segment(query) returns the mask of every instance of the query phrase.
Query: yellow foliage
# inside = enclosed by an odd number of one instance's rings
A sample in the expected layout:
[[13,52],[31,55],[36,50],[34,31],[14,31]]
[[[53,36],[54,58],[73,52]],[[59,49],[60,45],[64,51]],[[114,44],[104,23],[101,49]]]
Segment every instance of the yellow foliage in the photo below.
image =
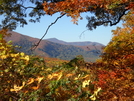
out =
[[71,77],[75,74],[71,73],[69,73],[65,75],[67,76],[65,77]]
[[27,85],[28,85],[34,82],[34,78],[30,78],[28,81]]
[[37,80],[39,84],[44,78],[45,77],[42,77],[38,76],[36,79],[36,82]]
[[90,81],[91,80],[85,80],[82,84],[83,89],[84,88],[88,85],[89,85]]
[[78,77],[75,77],[74,80],[78,80],[80,78],[81,74],[79,74]]
[[26,54],[22,52],[20,54],[22,57]]
[[45,71],[51,71],[52,69],[53,68],[49,68],[45,69]]
[[37,90],[39,87],[39,85],[37,86],[32,87],[33,90]]
[[102,91],[101,90],[100,86],[95,92],[94,90],[94,94],[91,96],[90,97],[91,100],[95,101],[96,99],[97,94],[98,96],[98,92]]
[[50,79],[56,78],[58,80],[62,77],[63,73],[62,75],[62,71],[58,73],[49,74],[47,78]]
[[11,92],[14,92],[15,90],[16,93],[22,89],[24,87],[25,83],[24,81],[22,84],[22,86],[18,86],[15,84],[13,89],[10,89]]

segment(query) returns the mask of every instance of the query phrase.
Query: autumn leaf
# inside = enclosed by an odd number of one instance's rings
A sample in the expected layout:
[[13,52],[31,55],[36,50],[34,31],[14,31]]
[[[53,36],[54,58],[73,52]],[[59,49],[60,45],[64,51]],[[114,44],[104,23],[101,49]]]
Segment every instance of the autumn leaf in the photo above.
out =
[[90,96],[90,99],[94,101],[96,100],[97,93],[98,94],[101,90],[100,86],[95,92],[94,90],[94,94]]
[[39,84],[44,78],[45,77],[39,77],[39,75],[36,79],[36,82],[37,80]]
[[22,84],[22,86],[18,86],[15,84],[13,89],[10,89],[11,92],[15,92],[13,91],[18,92],[19,91],[24,87],[25,83],[24,81]]
[[30,78],[28,81],[27,85],[28,83],[28,85],[34,82],[35,81],[34,78]]
[[89,86],[90,81],[91,80],[85,80],[84,82],[83,80],[82,87],[85,88],[88,84]]

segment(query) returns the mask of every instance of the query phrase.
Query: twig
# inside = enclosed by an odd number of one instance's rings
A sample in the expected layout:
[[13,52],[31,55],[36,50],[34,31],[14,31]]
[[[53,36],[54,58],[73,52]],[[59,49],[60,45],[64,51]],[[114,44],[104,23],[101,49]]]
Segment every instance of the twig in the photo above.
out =
[[79,37],[81,38],[82,34],[86,32],[87,31],[89,30],[87,29],[88,30],[84,30],[80,35]]
[[65,13],[60,16],[58,17],[57,18],[54,22],[49,25],[45,33],[42,37],[38,42],[38,43],[33,46],[33,48],[31,48],[31,51],[35,50],[40,43],[47,33],[50,27],[54,24],[61,18],[67,13]]
[[24,9],[33,8],[34,9],[36,7],[30,7],[32,6],[26,7],[22,5],[18,5],[20,6],[24,8]]

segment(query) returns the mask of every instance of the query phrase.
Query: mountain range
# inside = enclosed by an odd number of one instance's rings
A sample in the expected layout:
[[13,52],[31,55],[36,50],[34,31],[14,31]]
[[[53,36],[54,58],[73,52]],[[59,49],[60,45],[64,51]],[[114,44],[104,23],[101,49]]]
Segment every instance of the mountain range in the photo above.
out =
[[82,55],[84,57],[85,61],[94,61],[98,58],[101,53],[102,49],[103,46],[104,48],[104,45],[96,42],[92,42],[88,41],[84,42],[67,42],[54,38],[46,39],[41,41],[40,43],[34,51],[31,51],[32,46],[33,46],[38,43],[40,39],[31,37],[29,36],[23,35],[19,33],[11,31],[8,32],[12,34],[10,35],[12,36],[4,38],[8,41],[10,40],[12,41],[14,45],[20,46],[22,48],[16,48],[18,51],[25,52],[25,53],[30,55],[32,54],[44,57],[48,57],[57,58],[65,60],[70,60],[74,58],[78,55]]

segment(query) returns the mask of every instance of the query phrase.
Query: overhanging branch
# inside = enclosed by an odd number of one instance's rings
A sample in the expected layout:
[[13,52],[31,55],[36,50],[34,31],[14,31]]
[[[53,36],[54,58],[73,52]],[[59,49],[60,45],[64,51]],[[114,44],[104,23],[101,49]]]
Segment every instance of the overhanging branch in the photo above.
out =
[[107,21],[102,23],[102,24],[109,23],[110,23],[110,27],[111,26],[115,25],[119,23],[121,19],[125,14],[128,9],[125,9],[122,14],[121,14],[116,22],[112,23],[112,21]]
[[63,17],[66,13],[62,14],[61,16],[57,17],[57,18],[54,22],[49,25],[45,33],[42,37],[38,42],[38,43],[33,46],[33,48],[31,48],[31,51],[35,50],[42,40],[46,35],[51,26],[56,23],[59,19]]
[[97,11],[96,9],[95,16],[88,17],[87,15],[87,18],[88,22],[87,26],[89,30],[92,30],[97,28],[97,26],[101,26],[102,25],[107,26],[109,23],[110,26],[117,25],[120,21],[125,14],[126,16],[127,11],[129,11],[129,9],[125,9],[124,6],[122,7],[116,8],[112,10],[113,12],[113,14],[111,14],[107,11],[101,8],[97,8],[99,9]]
[[30,6],[26,7],[22,5],[19,5],[23,8],[26,9],[30,8],[34,9],[35,7]]

